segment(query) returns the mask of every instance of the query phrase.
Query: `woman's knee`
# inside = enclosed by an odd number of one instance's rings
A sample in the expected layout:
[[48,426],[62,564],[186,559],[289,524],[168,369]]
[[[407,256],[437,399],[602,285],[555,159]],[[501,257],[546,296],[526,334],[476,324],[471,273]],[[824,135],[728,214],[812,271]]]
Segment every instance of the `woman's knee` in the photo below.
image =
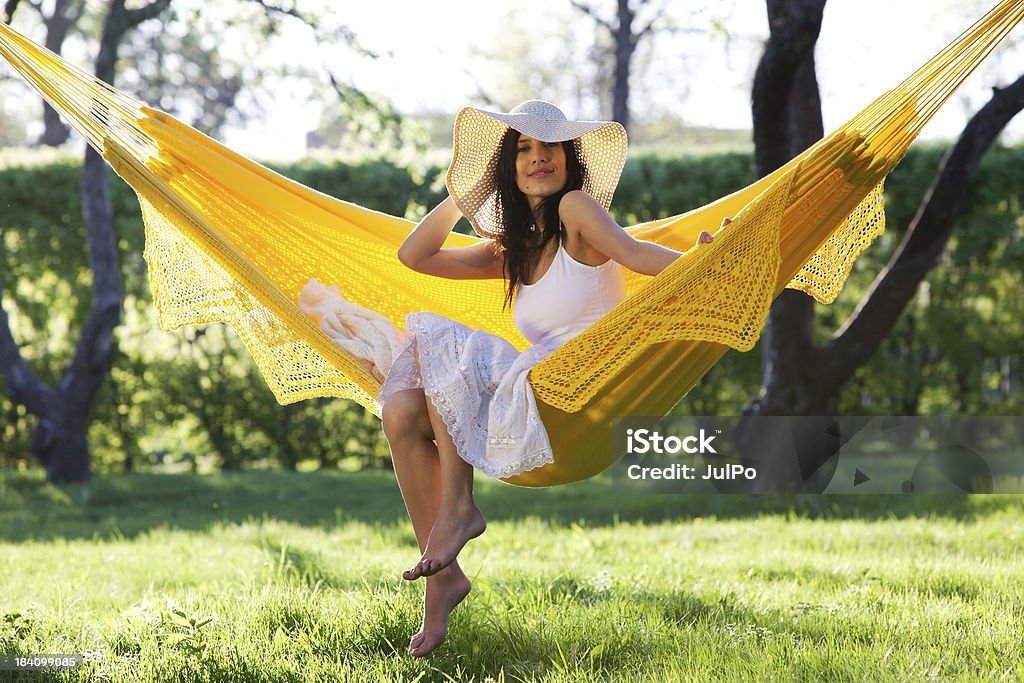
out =
[[382,412],[382,428],[389,442],[394,442],[412,436],[430,436],[430,421],[427,412],[425,395],[422,389],[412,389],[399,392],[393,395],[383,407]]

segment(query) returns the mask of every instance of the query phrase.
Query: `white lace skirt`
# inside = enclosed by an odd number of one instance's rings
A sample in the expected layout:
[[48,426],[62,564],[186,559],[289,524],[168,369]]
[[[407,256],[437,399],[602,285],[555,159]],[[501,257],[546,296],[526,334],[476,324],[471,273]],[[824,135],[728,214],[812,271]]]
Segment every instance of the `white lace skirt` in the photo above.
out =
[[422,388],[441,416],[460,456],[482,472],[494,478],[509,477],[553,462],[552,450],[527,377],[529,370],[550,353],[544,346],[533,346],[520,353],[502,337],[476,330],[437,314],[422,312],[404,316],[408,344],[396,358],[376,398],[382,408],[396,392],[412,388]]
[[361,360],[370,372],[384,381],[375,399],[380,409],[399,391],[421,388],[438,410],[461,458],[494,479],[509,477],[553,462],[551,446],[527,378],[529,370],[551,353],[545,346],[533,346],[520,353],[505,339],[428,312],[406,314],[404,335],[380,314],[357,306],[344,299],[336,286],[326,287],[313,279],[304,288],[298,299],[299,307],[317,322],[334,342]]

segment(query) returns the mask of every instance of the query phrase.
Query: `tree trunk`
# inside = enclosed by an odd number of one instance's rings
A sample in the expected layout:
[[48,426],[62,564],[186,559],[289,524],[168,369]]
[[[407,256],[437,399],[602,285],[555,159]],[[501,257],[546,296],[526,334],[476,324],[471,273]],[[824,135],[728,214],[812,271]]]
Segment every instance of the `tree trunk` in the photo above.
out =
[[[84,0],[54,0],[53,10],[50,15],[44,14],[41,3],[30,2],[29,5],[39,13],[46,28],[45,47],[58,55],[62,54],[62,47],[70,29],[76,25],[82,14],[84,7]],[[70,138],[70,130],[61,120],[58,114],[45,100],[42,103],[43,111],[44,130],[36,144],[42,146],[60,146]],[[5,23],[11,23],[15,11],[21,4],[21,0],[7,0],[1,20]]]
[[[843,386],[889,334],[923,278],[938,263],[980,159],[1009,121],[1024,107],[1024,76],[1009,87],[995,90],[992,99],[972,117],[957,142],[944,159],[938,175],[894,256],[851,316],[823,347],[814,345],[813,301],[803,293],[787,290],[773,303],[763,337],[762,386],[759,395],[744,407],[743,415],[828,415],[835,412]],[[821,137],[820,101],[814,75],[813,49],[820,29],[824,0],[767,0],[771,34],[756,72],[752,100],[754,118],[755,164],[758,177],[764,177]],[[786,462],[767,463],[770,468],[782,471],[806,471],[805,463],[793,463],[793,454],[785,453]],[[738,437],[749,445],[753,443],[749,426],[745,425]]]
[[[0,308],[0,372],[13,402],[24,404],[38,419],[31,446],[32,453],[46,469],[48,481],[55,483],[84,481],[91,475],[87,436],[88,418],[96,393],[109,374],[114,350],[113,330],[119,324],[122,298],[118,252],[113,226],[107,168],[103,159],[91,148],[87,148],[81,182],[83,214],[87,232],[88,259],[93,275],[93,303],[70,367],[62,379],[59,389],[54,389],[38,379],[23,358],[11,334],[6,313]],[[113,83],[118,45],[127,31],[142,21],[160,13],[171,0],[160,0],[138,9],[126,11],[123,0],[113,0],[104,24],[100,48],[96,61],[96,76],[108,83]]]
[[613,88],[613,109],[612,118],[623,126],[628,132],[630,124],[629,107],[629,78],[631,61],[637,45],[638,37],[632,32],[632,25],[635,14],[629,6],[628,0],[618,0],[618,22],[614,31],[615,49],[615,64]]
[[[52,15],[42,17],[46,28],[45,47],[58,55],[62,53],[63,44],[70,30],[77,22],[81,15],[84,4],[83,0],[55,0]],[[56,147],[65,143],[70,138],[70,129],[62,122],[58,113],[47,103],[43,100],[43,110],[44,130],[37,142],[38,145]]]
[[60,389],[52,395],[39,419],[32,443],[32,452],[46,468],[48,480],[55,483],[81,481],[90,477],[89,452],[87,441],[88,415],[96,393],[109,374],[113,352],[113,330],[120,323],[121,289],[116,239],[113,233],[106,165],[102,158],[89,147],[82,176],[83,211],[86,224],[90,266],[93,272],[93,305],[78,343],[73,361],[62,380]]
[[[771,34],[756,72],[752,94],[756,176],[764,177],[783,165],[824,134],[813,52],[820,30],[825,0],[768,0],[767,4]],[[821,397],[816,395],[817,380],[812,360],[816,352],[813,339],[813,301],[803,293],[785,290],[772,304],[763,337],[762,388],[758,397],[745,407],[744,415],[814,415],[822,409]]]
[[[577,0],[570,0],[571,4],[577,9],[590,17],[610,33],[613,45],[612,110],[612,119],[622,124],[628,133],[631,122],[629,108],[630,86],[629,82],[632,59],[637,47],[642,39],[653,30],[653,19],[642,28],[635,30],[633,25],[637,12],[630,5],[629,0],[618,0],[615,20],[603,19],[592,7]],[[637,7],[642,6],[647,0],[638,0]]]
[[[842,386],[876,349],[879,343],[888,335],[925,275],[936,265],[946,243],[980,159],[1009,122],[1024,106],[1024,76],[1008,87],[994,89],[992,99],[972,117],[957,142],[943,160],[939,173],[898,249],[855,312],[822,348],[813,344],[813,301],[803,293],[787,290],[773,303],[764,339],[765,358],[761,394],[745,408],[745,414],[776,414],[807,415],[835,409]],[[768,0],[772,34],[756,73],[753,100],[757,174],[762,178],[820,137],[820,107],[813,72],[812,43],[804,33],[816,36],[821,19],[807,8],[812,5],[824,8],[821,0]],[[791,97],[779,92],[792,87]],[[792,136],[803,133],[807,137],[797,140]],[[800,50],[806,59],[793,57]],[[785,329],[784,337],[773,332]]]

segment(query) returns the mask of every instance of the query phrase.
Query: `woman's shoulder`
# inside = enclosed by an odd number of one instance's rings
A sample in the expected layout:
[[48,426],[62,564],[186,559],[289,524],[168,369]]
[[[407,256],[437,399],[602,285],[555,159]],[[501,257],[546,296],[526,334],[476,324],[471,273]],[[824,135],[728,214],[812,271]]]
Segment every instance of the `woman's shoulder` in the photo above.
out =
[[597,246],[602,228],[606,221],[611,221],[609,214],[599,202],[583,190],[573,190],[563,195],[559,208],[559,215],[565,230],[565,248],[568,255],[576,261],[585,265],[595,267],[606,262],[611,257]]
[[564,219],[565,212],[572,214],[576,214],[596,211],[606,213],[603,206],[593,197],[584,190],[571,190],[565,193],[560,200],[559,207],[560,216]]
[[608,212],[594,197],[582,190],[571,190],[561,198],[559,206],[559,218],[567,229],[581,235],[599,227],[612,220]]

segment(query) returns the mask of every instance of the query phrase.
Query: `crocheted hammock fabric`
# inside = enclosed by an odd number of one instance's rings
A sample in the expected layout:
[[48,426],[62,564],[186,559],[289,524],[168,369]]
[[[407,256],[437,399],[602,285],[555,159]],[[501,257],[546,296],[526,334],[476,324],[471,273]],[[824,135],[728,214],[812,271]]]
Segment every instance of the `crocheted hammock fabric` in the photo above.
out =
[[[936,110],[1024,15],[1024,0],[1004,0],[903,82],[776,172],[733,194],[688,213],[625,228],[633,235],[686,253],[656,277],[627,273],[627,300],[533,368],[529,377],[555,456],[555,462],[504,480],[523,486],[543,486],[581,480],[612,464],[610,429],[614,416],[666,414],[730,347],[744,352],[755,345],[773,299],[785,288],[800,289],[824,304],[835,300],[857,257],[884,230],[883,181]],[[412,272],[397,260],[397,249],[413,227],[411,222],[320,194],[257,164],[160,111],[136,102],[0,23],[0,54],[45,97],[137,192],[146,228],[145,257],[161,327],[169,331],[187,324],[222,322],[232,326],[247,346],[277,400],[284,404],[322,395],[349,398],[373,411],[380,382],[361,361],[339,347],[295,302],[310,277],[339,288],[350,303],[379,313],[400,328],[405,313],[426,310],[501,336],[521,350],[528,346],[501,305],[501,280],[452,281]],[[719,225],[723,216],[735,217],[710,243],[691,250],[699,231]],[[452,233],[445,247],[469,246],[478,238]]]

